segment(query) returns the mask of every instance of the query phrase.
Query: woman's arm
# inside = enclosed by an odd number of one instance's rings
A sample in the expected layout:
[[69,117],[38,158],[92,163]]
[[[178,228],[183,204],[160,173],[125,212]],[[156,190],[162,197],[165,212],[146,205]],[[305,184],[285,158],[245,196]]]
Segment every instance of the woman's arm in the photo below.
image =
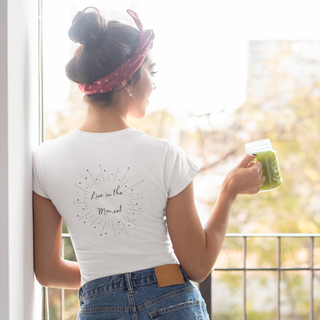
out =
[[50,200],[40,196],[34,192],[33,195],[33,214],[34,236],[34,268],[37,280],[42,286],[69,289],[80,289],[80,272],[78,263],[61,259],[60,254],[62,230],[62,218]]
[[247,166],[254,157],[247,155],[226,177],[222,185],[219,195],[212,212],[204,228],[202,226],[194,202],[193,183],[191,182],[188,187],[176,196],[168,199],[167,206],[167,219],[168,229],[173,245],[175,253],[182,267],[190,279],[199,282],[203,281],[211,271],[220,252],[226,233],[232,205],[238,194],[254,194],[258,192],[260,186],[265,180],[262,169],[262,164],[258,162],[248,169]]

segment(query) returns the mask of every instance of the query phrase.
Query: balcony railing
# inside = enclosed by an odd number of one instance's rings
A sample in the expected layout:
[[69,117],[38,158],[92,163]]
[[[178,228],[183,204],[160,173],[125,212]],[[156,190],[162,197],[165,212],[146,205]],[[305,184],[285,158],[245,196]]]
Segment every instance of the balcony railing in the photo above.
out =
[[[320,271],[320,265],[319,261],[316,268],[314,259],[315,253],[315,240],[316,238],[320,239],[320,233],[313,233],[309,234],[305,233],[278,233],[257,234],[253,233],[232,233],[226,235],[226,240],[229,238],[241,239],[242,243],[242,257],[243,263],[241,267],[216,267],[207,278],[207,279],[198,286],[206,303],[210,319],[213,319],[212,296],[212,277],[215,273],[222,272],[232,272],[237,271],[242,273],[242,319],[247,320],[247,306],[249,301],[247,301],[247,277],[249,272],[256,271],[262,272],[271,271],[276,272],[277,276],[276,309],[276,320],[280,320],[281,314],[281,290],[280,286],[281,282],[281,273],[288,271],[307,271],[310,273],[309,300],[309,320],[316,320],[314,314],[314,303],[315,299],[314,294],[314,274],[316,271]],[[250,238],[271,238],[276,239],[276,267],[249,267],[247,262],[248,256],[247,252],[248,242]],[[286,267],[281,260],[281,256],[282,240],[285,238],[291,238],[295,239],[300,238],[304,238],[309,239],[309,261],[308,265]],[[60,302],[61,309],[60,313],[61,315],[60,320],[65,320],[65,290],[61,288]],[[62,242],[61,257],[65,258],[65,239],[70,237],[70,235],[64,233],[62,236]],[[46,309],[45,289],[43,287],[43,305],[42,320],[46,319],[45,315]]]
[[[243,307],[242,318],[243,320],[247,320],[247,273],[254,271],[266,272],[267,271],[277,271],[277,295],[276,299],[277,303],[277,320],[280,320],[281,301],[280,292],[280,286],[281,272],[288,271],[310,271],[309,311],[309,320],[316,320],[314,317],[314,272],[320,270],[320,268],[314,268],[314,239],[320,237],[320,233],[314,234],[309,234],[305,233],[297,234],[280,233],[278,234],[274,233],[268,234],[244,234],[236,233],[226,235],[227,238],[242,238],[243,242],[242,246],[243,266],[239,268],[232,268],[227,267],[223,268],[215,268],[211,273],[222,271],[226,272],[239,271],[243,272],[243,282],[242,286],[243,294],[242,309]],[[258,238],[256,237],[265,238],[277,238],[277,250],[276,254],[277,258],[276,267],[261,267],[247,268],[247,242],[248,238]],[[282,266],[281,257],[281,240],[284,238],[309,238],[309,267],[286,267]],[[212,318],[212,278],[210,274],[206,280],[199,285],[199,288],[207,304],[207,308],[211,320]]]

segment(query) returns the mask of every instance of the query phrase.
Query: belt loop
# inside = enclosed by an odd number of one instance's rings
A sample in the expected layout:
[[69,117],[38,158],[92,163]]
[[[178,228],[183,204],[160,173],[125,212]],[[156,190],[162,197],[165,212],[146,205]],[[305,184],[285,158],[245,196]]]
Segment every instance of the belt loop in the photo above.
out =
[[131,274],[129,273],[125,273],[126,283],[127,283],[128,291],[129,293],[133,293],[134,291],[134,290],[131,278]]
[[179,267],[180,265],[180,269],[184,278],[187,283],[190,283],[190,280],[185,273],[182,267],[181,266],[180,264]]
[[78,293],[79,306],[80,308],[83,302],[82,301],[82,286],[78,291],[77,295]]

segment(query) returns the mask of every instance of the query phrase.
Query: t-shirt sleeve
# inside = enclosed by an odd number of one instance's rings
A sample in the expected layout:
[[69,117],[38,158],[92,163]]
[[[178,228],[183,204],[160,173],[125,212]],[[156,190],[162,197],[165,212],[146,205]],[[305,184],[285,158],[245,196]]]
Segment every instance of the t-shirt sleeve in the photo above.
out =
[[40,147],[39,147],[34,151],[33,158],[33,191],[39,195],[46,198],[49,198],[46,192],[44,184],[44,172],[42,155],[42,151]]
[[168,198],[175,196],[185,189],[191,182],[198,171],[199,167],[195,165],[191,159],[179,146],[174,144],[169,141],[166,158],[165,167],[164,178],[165,184],[168,194]]

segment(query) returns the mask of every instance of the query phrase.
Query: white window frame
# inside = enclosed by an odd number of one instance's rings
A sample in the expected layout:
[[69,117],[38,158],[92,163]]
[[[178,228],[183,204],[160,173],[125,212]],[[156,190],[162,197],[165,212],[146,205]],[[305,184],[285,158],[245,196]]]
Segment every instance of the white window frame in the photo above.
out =
[[41,288],[34,277],[33,258],[33,230],[32,207],[32,152],[39,142],[38,126],[38,2],[34,0],[0,0],[0,7],[0,305],[1,319],[16,320],[33,320],[40,319],[40,296]]

